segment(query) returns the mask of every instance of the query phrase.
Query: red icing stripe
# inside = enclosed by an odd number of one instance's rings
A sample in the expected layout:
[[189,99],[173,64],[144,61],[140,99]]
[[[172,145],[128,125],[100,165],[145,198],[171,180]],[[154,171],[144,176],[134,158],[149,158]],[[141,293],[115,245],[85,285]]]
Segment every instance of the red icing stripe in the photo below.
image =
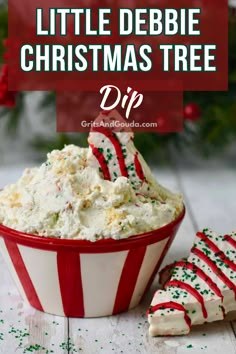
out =
[[103,175],[105,180],[111,180],[110,174],[107,163],[103,155],[94,145],[90,144],[90,146],[92,150],[94,156],[95,156],[99,163],[102,170]]
[[222,250],[219,249],[204,233],[198,232],[196,235],[209,246],[209,247],[215,254],[215,256],[219,257],[222,261],[223,262],[233,270],[236,271],[236,264],[227,258],[227,257]]
[[127,256],[123,269],[119,283],[113,310],[113,314],[128,310],[133,294],[136,284],[138,277],[143,261],[146,251],[146,247],[142,247],[130,250]]
[[107,116],[108,116],[111,111],[112,113],[112,110],[105,110],[101,111],[101,114]]
[[192,263],[188,262],[181,261],[176,263],[175,262],[175,267],[181,267],[189,269],[198,276],[204,281],[206,282],[206,283],[213,291],[217,296],[223,298],[223,296],[220,289],[219,288],[206,273],[202,270],[196,265]]
[[229,235],[225,235],[224,237],[225,241],[227,241],[232,247],[236,248],[236,241]]
[[223,314],[223,318],[227,317],[226,316],[226,312],[224,307],[222,306],[220,306],[221,309]]
[[62,300],[65,316],[70,317],[84,317],[83,293],[82,284],[81,270],[80,259],[80,255],[75,252],[67,252],[59,251],[57,254],[57,260],[58,272],[61,294]]
[[93,127],[92,132],[97,132],[102,134],[110,140],[114,147],[116,152],[119,165],[120,169],[121,175],[128,178],[128,173],[123,154],[121,145],[119,140],[117,136],[110,130],[103,127]]
[[229,289],[233,290],[235,295],[235,300],[236,298],[236,287],[230,279],[224,274],[220,268],[218,268],[216,264],[205,254],[200,250],[195,247],[194,246],[191,250],[192,253],[196,255],[208,265],[211,269],[222,281]]
[[136,152],[134,160],[134,163],[137,175],[138,176],[140,180],[145,181],[145,177],[142,167],[138,158],[138,152]]
[[204,318],[207,318],[207,312],[205,307],[204,300],[201,294],[194,288],[190,285],[181,281],[177,280],[170,280],[165,286],[165,288],[172,286],[175,287],[180,288],[186,291],[196,298],[197,301],[201,304],[202,312]]
[[159,310],[168,309],[173,309],[184,312],[184,318],[189,328],[191,328],[191,321],[190,317],[186,314],[186,312],[185,308],[180,304],[175,302],[169,301],[171,302],[166,302],[155,305],[150,307],[149,311],[148,309],[148,314],[150,314],[154,313]]
[[31,279],[24,263],[24,261],[21,255],[17,245],[15,243],[5,239],[5,244],[17,274],[20,281],[22,285],[28,300],[31,305],[41,311],[44,311]]

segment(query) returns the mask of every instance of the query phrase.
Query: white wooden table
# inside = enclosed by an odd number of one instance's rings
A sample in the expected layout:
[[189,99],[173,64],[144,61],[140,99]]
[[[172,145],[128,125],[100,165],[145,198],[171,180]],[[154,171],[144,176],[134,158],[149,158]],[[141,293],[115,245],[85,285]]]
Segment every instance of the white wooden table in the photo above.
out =
[[[57,354],[78,353],[95,354],[99,353],[110,354],[127,353],[131,354],[140,353],[176,354],[223,353],[232,354],[236,353],[236,323],[226,321],[195,327],[188,336],[172,338],[168,337],[150,338],[148,334],[148,325],[145,313],[150,303],[152,295],[158,283],[157,278],[142,304],[135,309],[123,314],[107,318],[89,319],[70,319],[44,314],[24,304],[11,278],[2,258],[0,258],[0,354],[12,354],[37,353],[42,354],[53,353]],[[227,233],[236,229],[236,163],[235,166],[226,166],[211,168],[207,167],[186,169],[181,167],[160,169],[156,174],[159,181],[173,190],[181,191],[184,195],[187,212],[184,222],[163,264],[164,265],[187,255],[193,240],[195,231],[206,227],[210,227],[222,233]],[[21,174],[23,167],[0,169],[0,187],[17,179]]]

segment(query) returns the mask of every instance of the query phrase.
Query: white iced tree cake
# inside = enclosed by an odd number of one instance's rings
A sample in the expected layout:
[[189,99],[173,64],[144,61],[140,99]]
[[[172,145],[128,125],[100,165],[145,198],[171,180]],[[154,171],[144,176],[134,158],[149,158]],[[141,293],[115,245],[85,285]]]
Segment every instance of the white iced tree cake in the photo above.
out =
[[150,325],[149,330],[150,336],[167,335],[181,335],[188,334],[192,326],[224,319],[226,314],[236,310],[236,233],[222,236],[208,229],[202,231],[197,233],[192,249],[188,258],[172,264],[164,268],[160,274],[160,282],[163,286],[163,290],[157,290],[154,296],[148,312],[148,318]]

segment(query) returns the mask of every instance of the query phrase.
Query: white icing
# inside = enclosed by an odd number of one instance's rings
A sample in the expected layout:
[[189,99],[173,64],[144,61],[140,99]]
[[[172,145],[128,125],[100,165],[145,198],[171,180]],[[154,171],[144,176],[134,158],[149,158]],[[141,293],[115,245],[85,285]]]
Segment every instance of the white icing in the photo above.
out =
[[[153,306],[166,302],[172,301],[184,306],[186,313],[191,320],[191,325],[203,324],[205,322],[210,322],[220,320],[224,318],[222,307],[223,306],[226,314],[236,310],[236,304],[234,292],[226,286],[224,282],[214,273],[208,265],[195,254],[191,253],[188,258],[188,262],[195,264],[218,286],[223,296],[223,300],[212,291],[207,283],[192,271],[188,269],[177,266],[171,271],[172,276],[170,280],[178,280],[190,285],[198,291],[202,295],[207,313],[207,318],[204,318],[200,302],[194,296],[182,289],[167,285],[166,290],[158,290],[155,294],[151,304]],[[149,332],[152,336],[165,334],[176,335],[186,334],[190,331],[186,329],[186,323],[183,323],[183,318],[180,311],[177,317],[176,311],[158,310],[152,314],[149,314],[149,318],[150,328]],[[194,246],[208,256],[222,271],[231,281],[235,286],[236,282],[236,274],[231,268],[226,266],[214,252],[207,246],[205,242],[198,237],[195,238]],[[204,230],[207,237],[236,265],[236,253],[235,248],[229,242],[225,241],[223,236],[218,235],[210,230]],[[231,236],[234,241],[236,241],[236,233],[232,233]],[[163,274],[164,278],[168,278],[167,274]]]

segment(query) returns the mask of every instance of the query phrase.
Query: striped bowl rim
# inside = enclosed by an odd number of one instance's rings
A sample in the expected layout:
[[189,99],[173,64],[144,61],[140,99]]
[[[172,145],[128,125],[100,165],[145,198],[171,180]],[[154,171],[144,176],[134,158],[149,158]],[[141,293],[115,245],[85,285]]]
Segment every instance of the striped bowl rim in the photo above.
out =
[[184,205],[182,212],[176,219],[170,223],[158,229],[129,237],[125,239],[116,240],[111,238],[96,241],[82,240],[61,239],[52,237],[44,237],[26,233],[15,230],[0,224],[0,237],[21,244],[34,248],[50,250],[65,249],[69,249],[73,248],[77,251],[79,250],[88,253],[97,253],[123,251],[121,250],[130,249],[155,243],[171,236],[175,232],[177,231],[185,215],[186,210]]

